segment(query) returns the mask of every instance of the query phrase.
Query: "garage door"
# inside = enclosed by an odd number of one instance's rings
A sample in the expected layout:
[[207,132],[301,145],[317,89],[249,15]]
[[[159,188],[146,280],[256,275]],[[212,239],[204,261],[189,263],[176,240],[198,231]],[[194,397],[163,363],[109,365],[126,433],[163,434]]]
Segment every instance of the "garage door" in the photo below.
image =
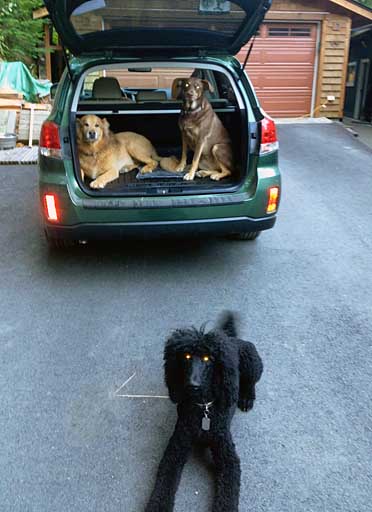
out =
[[[310,113],[312,103],[314,72],[317,41],[317,24],[306,24],[266,23],[261,26],[255,42],[254,47],[247,66],[247,70],[263,107],[269,114],[275,117],[295,117]],[[239,60],[243,63],[247,50],[247,46],[238,55]]]

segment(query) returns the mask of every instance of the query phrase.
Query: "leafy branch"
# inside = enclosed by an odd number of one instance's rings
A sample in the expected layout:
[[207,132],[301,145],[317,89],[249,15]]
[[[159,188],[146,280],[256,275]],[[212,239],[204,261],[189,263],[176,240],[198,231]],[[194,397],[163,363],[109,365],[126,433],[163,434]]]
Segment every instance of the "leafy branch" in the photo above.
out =
[[22,60],[20,61],[28,62],[36,57],[40,51],[40,45],[43,35],[43,20],[33,20],[32,15],[32,11],[42,5],[41,0],[14,0],[8,1],[4,0],[0,0],[0,58],[9,61]]

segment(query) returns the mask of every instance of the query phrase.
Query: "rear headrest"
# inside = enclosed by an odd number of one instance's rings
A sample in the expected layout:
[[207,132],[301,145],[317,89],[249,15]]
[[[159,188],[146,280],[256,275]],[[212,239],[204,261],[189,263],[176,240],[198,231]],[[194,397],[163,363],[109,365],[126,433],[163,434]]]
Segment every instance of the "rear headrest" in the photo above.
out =
[[171,92],[171,94],[173,99],[179,99],[181,98],[182,82],[185,78],[185,77],[181,78],[175,78],[172,83]]
[[113,77],[100,77],[94,81],[93,86],[92,94],[93,98],[98,99],[123,99],[122,89],[121,91],[120,85],[117,79]]
[[142,90],[144,91],[139,91],[136,98],[138,102],[145,101],[163,101],[167,100],[167,95],[165,91],[148,91]]

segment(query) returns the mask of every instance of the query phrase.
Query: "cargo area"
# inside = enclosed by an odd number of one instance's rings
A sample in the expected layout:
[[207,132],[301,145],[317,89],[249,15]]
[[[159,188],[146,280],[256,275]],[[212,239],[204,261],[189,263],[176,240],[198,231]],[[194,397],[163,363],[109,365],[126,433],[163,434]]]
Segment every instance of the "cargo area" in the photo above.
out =
[[[215,182],[208,178],[196,178],[192,181],[183,181],[183,174],[166,171],[159,166],[151,173],[141,174],[141,166],[129,172],[121,173],[118,178],[107,184],[103,190],[94,190],[89,188],[89,177],[81,185],[89,194],[129,196],[210,193],[217,193],[236,189],[246,176],[248,152],[248,114],[234,82],[224,71],[210,68],[203,68],[195,66],[181,67],[165,67],[157,65],[108,67],[100,69],[95,68],[81,77],[72,109],[71,126],[76,175],[80,175],[78,153],[76,141],[76,120],[88,114],[94,114],[108,121],[112,132],[117,133],[128,131],[138,133],[149,139],[161,157],[174,156],[179,160],[182,152],[182,141],[178,121],[182,105],[181,99],[175,97],[175,80],[192,76],[206,80],[212,85],[213,92],[206,92],[206,97],[228,132],[230,137],[234,156],[233,176]],[[192,163],[193,151],[188,151],[188,165]]]

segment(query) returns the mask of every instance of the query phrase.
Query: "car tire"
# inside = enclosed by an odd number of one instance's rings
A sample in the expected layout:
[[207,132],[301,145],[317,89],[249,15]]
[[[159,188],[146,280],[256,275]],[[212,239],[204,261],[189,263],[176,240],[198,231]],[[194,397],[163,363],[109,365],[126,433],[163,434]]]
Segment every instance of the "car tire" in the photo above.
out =
[[59,238],[55,238],[51,237],[45,232],[45,236],[50,250],[65,250],[73,247],[77,245],[77,242],[73,240]]
[[246,232],[234,233],[229,236],[230,239],[235,240],[247,241],[252,241],[256,239],[261,233],[261,231],[253,231],[251,232]]

